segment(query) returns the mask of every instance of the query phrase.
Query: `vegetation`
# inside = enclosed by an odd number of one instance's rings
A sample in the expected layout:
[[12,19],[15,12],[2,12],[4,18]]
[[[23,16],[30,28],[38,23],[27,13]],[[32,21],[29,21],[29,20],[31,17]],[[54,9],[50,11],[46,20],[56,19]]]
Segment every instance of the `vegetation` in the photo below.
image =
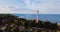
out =
[[[57,30],[57,23],[52,23],[48,21],[44,22],[44,21],[37,20],[40,21],[37,23],[35,22],[36,20],[28,20],[24,18],[17,18],[19,17],[14,15],[8,14],[0,14],[0,32],[2,31],[9,32],[23,32],[30,29],[34,27],[39,28],[52,30],[50,29],[55,30]],[[39,31],[41,31],[40,29]],[[23,30],[22,31],[22,29],[23,29]],[[34,32],[34,29],[33,30]]]

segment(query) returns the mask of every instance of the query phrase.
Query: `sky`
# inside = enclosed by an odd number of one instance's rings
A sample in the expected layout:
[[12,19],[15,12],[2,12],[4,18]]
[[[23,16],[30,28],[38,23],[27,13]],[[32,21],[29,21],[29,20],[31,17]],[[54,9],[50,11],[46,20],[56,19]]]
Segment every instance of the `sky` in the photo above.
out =
[[35,14],[38,9],[39,11],[39,13],[42,14],[60,14],[60,0],[0,0],[0,13],[11,13],[24,14]]

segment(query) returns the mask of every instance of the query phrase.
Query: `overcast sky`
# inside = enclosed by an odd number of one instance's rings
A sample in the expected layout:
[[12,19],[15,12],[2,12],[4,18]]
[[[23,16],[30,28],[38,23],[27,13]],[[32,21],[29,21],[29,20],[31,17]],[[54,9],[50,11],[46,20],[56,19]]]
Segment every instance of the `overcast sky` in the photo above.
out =
[[42,14],[60,14],[60,0],[0,0],[0,13],[14,13],[27,14],[32,14],[36,13],[37,10],[39,10],[39,13]]

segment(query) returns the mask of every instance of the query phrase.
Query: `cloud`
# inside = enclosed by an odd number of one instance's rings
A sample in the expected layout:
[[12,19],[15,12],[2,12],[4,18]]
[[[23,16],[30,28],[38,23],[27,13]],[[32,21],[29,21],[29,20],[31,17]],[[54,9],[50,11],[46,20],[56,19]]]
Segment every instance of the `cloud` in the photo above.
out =
[[[31,9],[33,9],[40,10],[40,14],[60,14],[60,10],[59,12],[60,8],[60,0],[32,0],[33,2],[31,4],[30,0],[28,0],[26,4],[26,1],[24,1],[26,5],[27,3],[27,7]],[[29,2],[29,3],[28,4],[28,2]]]
[[30,1],[28,0],[23,0],[26,4],[26,5],[30,4]]
[[7,13],[13,13],[26,14],[32,14],[36,13],[37,10],[41,11],[40,12],[40,14],[60,14],[60,0],[19,0],[21,1],[17,0],[6,0],[2,1],[4,0],[0,0],[0,13],[4,13],[2,12]]
[[[56,1],[51,1],[53,2],[49,2],[42,5],[41,8],[42,13],[47,14],[60,14],[60,10],[59,12],[60,8],[59,4],[60,6],[60,3],[59,3]],[[42,7],[43,7],[43,8],[42,9]],[[43,11],[44,11],[44,12],[43,13]]]
[[19,6],[0,6],[0,14],[34,14],[35,12],[30,9],[24,9]]
[[[12,11],[11,7],[7,6],[0,6],[0,14],[9,14],[13,13],[17,13],[19,12]],[[17,6],[16,8],[18,8]]]
[[0,12],[11,12],[11,10],[7,7],[9,6],[0,6]]

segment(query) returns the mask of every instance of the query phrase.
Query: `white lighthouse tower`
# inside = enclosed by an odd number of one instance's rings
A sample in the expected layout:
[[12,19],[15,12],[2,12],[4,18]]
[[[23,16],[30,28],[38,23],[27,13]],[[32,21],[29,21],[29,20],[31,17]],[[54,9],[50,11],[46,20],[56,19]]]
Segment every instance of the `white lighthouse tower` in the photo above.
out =
[[37,10],[36,17],[36,23],[38,23],[39,17],[39,10]]

